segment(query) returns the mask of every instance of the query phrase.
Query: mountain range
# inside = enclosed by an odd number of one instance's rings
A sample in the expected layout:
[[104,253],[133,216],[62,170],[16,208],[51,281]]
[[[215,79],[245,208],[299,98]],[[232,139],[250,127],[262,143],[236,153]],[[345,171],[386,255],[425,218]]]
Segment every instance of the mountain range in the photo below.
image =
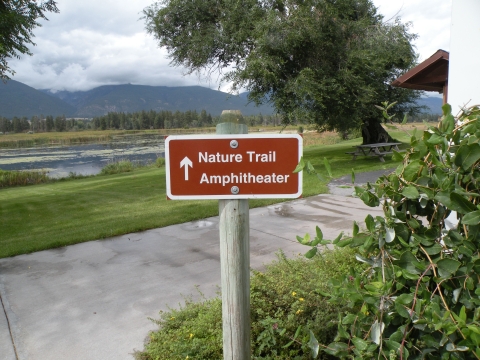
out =
[[14,116],[21,117],[25,116],[29,118],[34,115],[71,115],[75,113],[76,109],[71,105],[57,98],[37,90],[17,81],[10,80],[5,83],[0,82],[0,116],[12,119]]
[[74,92],[64,91],[38,90],[16,81],[10,80],[5,84],[0,84],[0,115],[7,118],[40,115],[46,115],[88,118],[105,115],[109,112],[135,112],[145,110],[184,112],[190,110],[205,110],[213,116],[219,116],[223,110],[230,109],[241,110],[243,115],[255,115],[259,114],[268,115],[273,114],[273,108],[269,105],[256,106],[248,101],[243,94],[235,96],[227,93],[199,86],[174,87],[135,85],[130,84],[120,85],[108,85],[97,87],[88,91],[78,91]]
[[[257,107],[253,104],[248,104],[247,93],[243,93],[235,96],[222,92],[199,86],[175,87],[135,85],[130,84],[120,85],[105,85],[86,91],[78,91],[74,92],[64,91],[38,90],[17,81],[10,80],[6,83],[0,83],[0,116],[8,118],[39,115],[45,115],[90,118],[104,115],[110,112],[135,112],[143,110],[151,110],[160,111],[164,110],[184,112],[190,110],[205,110],[213,116],[219,116],[224,109],[232,109],[241,110],[243,115],[269,115],[274,113],[274,109],[268,104]],[[441,114],[442,99],[435,97],[426,97],[419,100],[419,105],[426,105],[426,113]]]
[[434,96],[430,97],[422,97],[418,99],[417,104],[425,107],[427,108],[421,112],[425,112],[424,113],[440,115],[442,114],[442,110],[441,108],[443,103],[443,99],[438,97],[432,97]]

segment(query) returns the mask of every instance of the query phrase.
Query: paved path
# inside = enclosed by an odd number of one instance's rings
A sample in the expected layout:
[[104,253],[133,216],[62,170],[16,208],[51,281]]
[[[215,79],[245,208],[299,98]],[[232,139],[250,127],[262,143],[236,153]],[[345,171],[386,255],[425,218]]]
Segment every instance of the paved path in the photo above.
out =
[[[131,359],[134,349],[140,350],[149,331],[156,328],[148,318],[155,318],[160,310],[178,306],[186,295],[198,296],[195,286],[208,297],[214,296],[219,289],[220,279],[218,216],[203,220],[177,225],[25,255],[0,260],[0,294],[2,302],[0,310],[0,360],[40,360]],[[281,249],[290,257],[308,250],[296,242],[296,236],[314,232],[316,224],[320,226],[327,238],[335,238],[340,231],[351,231],[353,220],[361,222],[368,213],[380,214],[379,209],[366,208],[358,199],[337,195],[319,195],[250,211],[251,268],[262,269],[263,265],[275,259],[275,252]]]
[[328,184],[329,190],[331,194],[347,196],[352,196],[354,190],[354,186],[360,186],[366,184],[367,182],[374,183],[381,176],[389,174],[396,169],[386,169],[384,170],[378,170],[370,172],[361,173],[355,174],[355,183],[353,186],[352,182],[351,175],[347,175],[332,181]]

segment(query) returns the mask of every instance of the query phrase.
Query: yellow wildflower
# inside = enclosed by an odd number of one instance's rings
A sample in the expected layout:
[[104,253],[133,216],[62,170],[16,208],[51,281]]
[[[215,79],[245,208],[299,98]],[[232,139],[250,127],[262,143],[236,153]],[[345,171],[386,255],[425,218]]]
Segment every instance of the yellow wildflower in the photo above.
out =
[[189,337],[191,338],[195,335],[193,333],[190,333]]
[[296,296],[297,293],[294,291],[292,292],[292,296]]
[[298,315],[302,313],[304,311],[300,309],[296,311],[297,316]]
[[304,301],[304,298],[299,298],[299,301]]

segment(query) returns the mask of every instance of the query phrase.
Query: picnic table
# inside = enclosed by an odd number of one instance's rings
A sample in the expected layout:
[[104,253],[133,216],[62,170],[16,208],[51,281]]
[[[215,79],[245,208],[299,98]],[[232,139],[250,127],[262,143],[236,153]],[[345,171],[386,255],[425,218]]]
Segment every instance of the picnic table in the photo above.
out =
[[398,145],[402,144],[395,142],[393,143],[379,143],[373,144],[359,145],[355,146],[356,150],[351,152],[345,153],[352,155],[354,161],[359,155],[368,156],[374,156],[378,157],[381,162],[385,162],[384,157],[386,155],[392,154],[394,150],[399,151]]

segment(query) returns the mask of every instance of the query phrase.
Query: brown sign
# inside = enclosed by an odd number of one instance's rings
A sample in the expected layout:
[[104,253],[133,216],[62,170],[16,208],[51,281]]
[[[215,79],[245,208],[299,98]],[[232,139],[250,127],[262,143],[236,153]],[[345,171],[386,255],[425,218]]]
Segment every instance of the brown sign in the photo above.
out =
[[172,199],[202,199],[297,198],[301,196],[302,190],[302,173],[293,173],[302,155],[302,138],[298,135],[247,135],[201,135],[167,136],[165,143],[165,150],[167,181],[167,196]]

